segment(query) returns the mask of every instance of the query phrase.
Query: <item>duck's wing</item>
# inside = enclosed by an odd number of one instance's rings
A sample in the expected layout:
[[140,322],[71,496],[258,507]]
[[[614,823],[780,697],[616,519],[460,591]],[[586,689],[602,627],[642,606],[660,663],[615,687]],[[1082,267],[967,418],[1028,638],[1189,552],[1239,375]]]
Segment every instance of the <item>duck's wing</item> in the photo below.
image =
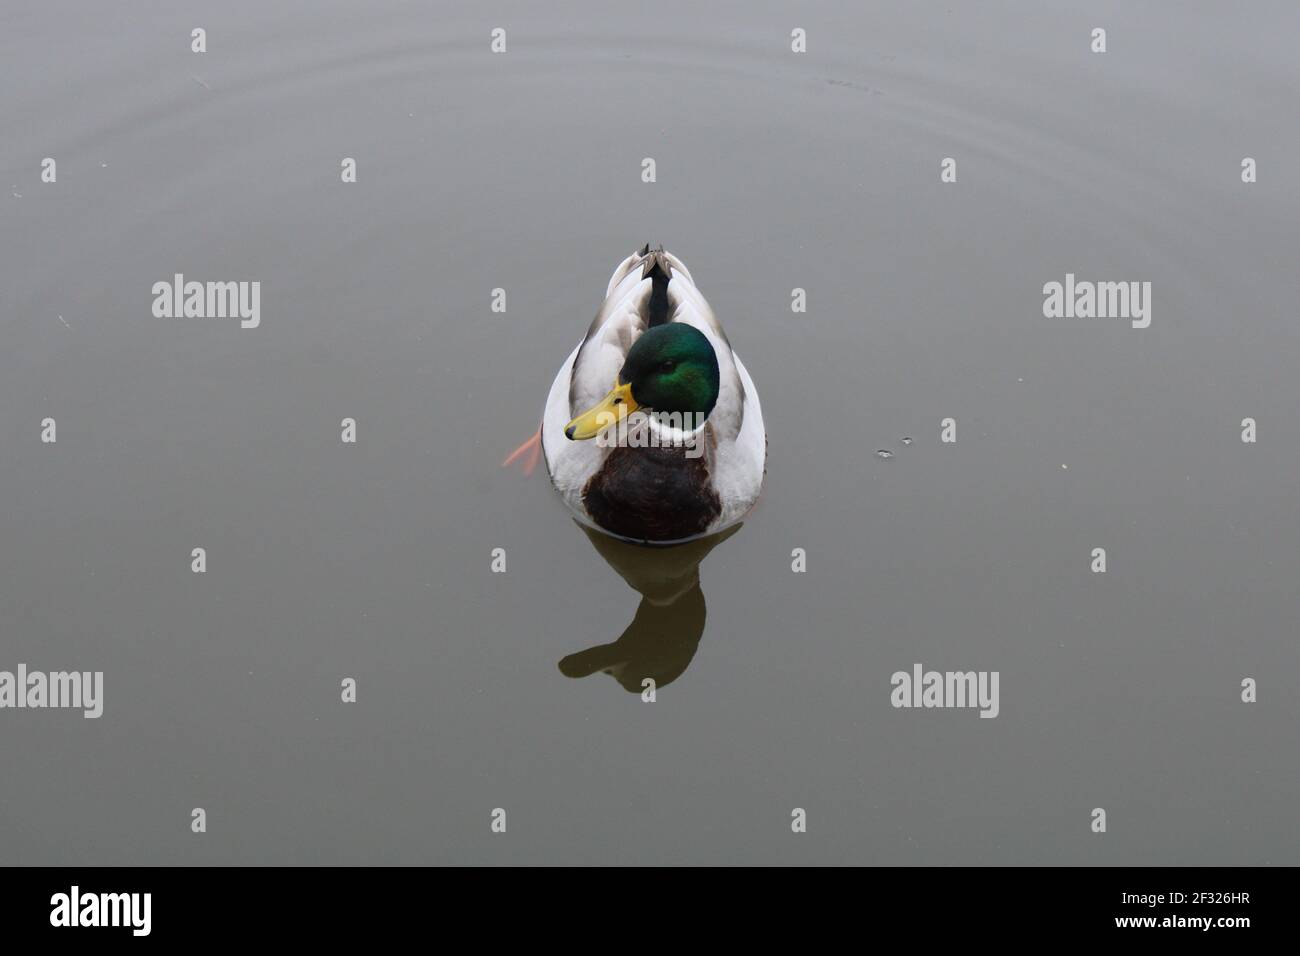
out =
[[644,270],[642,253],[635,253],[622,262],[611,277],[606,296],[574,356],[568,391],[570,418],[575,417],[598,402],[610,391],[632,345],[650,323],[650,301],[655,291],[656,280]]

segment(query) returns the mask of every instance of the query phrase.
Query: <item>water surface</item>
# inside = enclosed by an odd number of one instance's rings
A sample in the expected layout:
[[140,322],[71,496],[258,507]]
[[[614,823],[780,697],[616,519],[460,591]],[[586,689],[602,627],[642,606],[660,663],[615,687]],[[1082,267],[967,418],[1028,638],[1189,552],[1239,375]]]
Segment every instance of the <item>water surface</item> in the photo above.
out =
[[[0,12],[0,521],[0,666],[105,671],[105,714],[0,712],[0,860],[11,863],[485,863],[1296,864],[1297,852],[1297,562],[1300,552],[1296,230],[1300,13],[1293,3],[1125,3],[568,5],[368,2],[87,4],[55,1]],[[758,385],[770,434],[769,488],[757,512],[694,567],[649,568],[593,545],[545,484],[497,466],[536,423],[553,374],[592,318],[614,265],[649,240],[687,261]],[[913,666],[1000,671],[1000,715],[892,709],[889,679]],[[262,282],[262,324],[153,318],[150,286],[174,275]],[[1041,288],[1066,276],[1153,283],[1153,324],[1043,318]],[[640,700],[638,670],[663,677],[655,703]],[[1258,159],[1259,183],[1241,184],[1241,157]],[[1092,27],[1108,29],[1109,53],[1089,52]],[[1091,808],[1107,808],[1109,833],[1089,832]],[[1238,701],[1246,676],[1259,679],[1259,703]],[[340,183],[342,157],[358,159],[358,183]],[[958,159],[958,182],[938,182],[943,157]],[[1258,444],[1239,441],[1245,416],[1259,420]],[[190,833],[191,808],[207,809],[208,833]],[[39,443],[44,417],[58,420],[57,445]],[[189,52],[193,27],[208,30],[208,53]],[[342,418],[358,420],[357,444],[339,442]],[[57,184],[39,182],[43,157],[58,160]],[[792,808],[808,810],[808,833],[790,833]],[[507,29],[508,53],[488,52],[495,26]],[[1108,549],[1107,574],[1088,571],[1095,547]],[[790,53],[792,28],[808,31],[808,53]],[[357,679],[358,703],[339,701],[342,678]],[[208,572],[190,573],[193,547],[207,548]],[[488,830],[495,807],[508,810],[506,835]],[[790,312],[794,287],[807,289],[808,313]],[[507,573],[490,572],[492,548],[507,550]],[[642,158],[656,159],[658,182],[641,183]],[[507,313],[489,311],[496,287],[508,290]],[[957,443],[939,442],[946,417],[957,419]]]

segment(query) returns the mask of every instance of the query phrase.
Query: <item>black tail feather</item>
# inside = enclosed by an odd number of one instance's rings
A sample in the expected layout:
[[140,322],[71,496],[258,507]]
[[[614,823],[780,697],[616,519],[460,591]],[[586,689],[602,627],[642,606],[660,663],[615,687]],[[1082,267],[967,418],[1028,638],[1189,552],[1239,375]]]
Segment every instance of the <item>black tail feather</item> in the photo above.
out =
[[639,253],[644,257],[642,278],[652,278],[652,289],[646,311],[647,328],[665,324],[671,320],[671,305],[668,298],[667,289],[671,276],[671,268],[662,245],[651,251],[648,242]]

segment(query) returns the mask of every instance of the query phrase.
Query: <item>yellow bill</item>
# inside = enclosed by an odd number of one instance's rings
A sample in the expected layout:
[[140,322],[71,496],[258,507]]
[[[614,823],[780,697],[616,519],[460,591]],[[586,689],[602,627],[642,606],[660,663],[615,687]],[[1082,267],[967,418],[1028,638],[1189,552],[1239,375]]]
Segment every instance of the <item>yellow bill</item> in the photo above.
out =
[[632,396],[631,384],[617,384],[597,405],[573,419],[565,428],[565,436],[571,440],[587,440],[595,437],[602,431],[620,421],[639,407]]

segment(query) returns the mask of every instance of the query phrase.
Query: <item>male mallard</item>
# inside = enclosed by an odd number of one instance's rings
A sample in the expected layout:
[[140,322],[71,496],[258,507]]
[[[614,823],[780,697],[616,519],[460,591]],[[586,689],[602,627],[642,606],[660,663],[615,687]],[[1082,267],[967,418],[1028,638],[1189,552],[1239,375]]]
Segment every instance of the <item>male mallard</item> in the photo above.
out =
[[605,300],[585,336],[560,369],[547,400],[539,438],[551,481],[569,508],[584,521],[610,534],[640,542],[675,542],[717,532],[737,523],[759,499],[766,468],[766,434],[756,387],[687,269],[675,255],[646,246],[623,261],[611,276]]

